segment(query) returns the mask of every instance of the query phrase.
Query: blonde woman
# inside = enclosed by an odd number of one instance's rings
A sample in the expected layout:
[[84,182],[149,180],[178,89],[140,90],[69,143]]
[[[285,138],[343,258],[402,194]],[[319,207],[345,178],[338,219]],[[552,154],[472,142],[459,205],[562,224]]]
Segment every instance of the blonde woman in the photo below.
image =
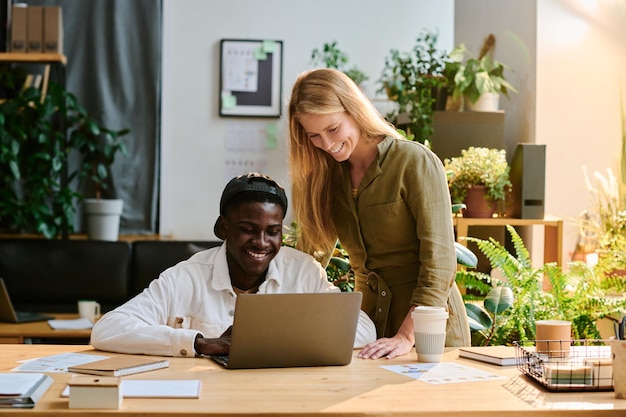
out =
[[456,260],[450,198],[442,163],[436,155],[423,145],[405,139],[381,116],[361,90],[342,72],[331,69],[317,69],[300,74],[293,87],[288,109],[289,123],[289,156],[294,212],[300,231],[298,242],[299,249],[314,255],[322,262],[327,262],[338,239],[349,254],[351,265],[356,274],[356,290],[363,292],[363,309],[375,322],[378,339],[361,350],[359,357],[375,359],[385,357],[391,358],[409,353],[415,345],[411,312],[416,305],[445,306],[449,312],[446,346],[470,346],[469,326],[463,302],[455,282]]

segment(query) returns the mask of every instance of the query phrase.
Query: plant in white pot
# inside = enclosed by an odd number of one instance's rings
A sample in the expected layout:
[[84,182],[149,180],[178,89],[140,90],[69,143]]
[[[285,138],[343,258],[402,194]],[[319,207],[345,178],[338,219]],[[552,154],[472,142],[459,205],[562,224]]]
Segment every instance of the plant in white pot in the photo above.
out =
[[[452,203],[464,203],[467,207],[464,212],[465,217],[491,217],[500,203],[504,202],[507,194],[512,188],[509,176],[510,167],[506,159],[506,152],[502,149],[479,147],[470,147],[461,151],[461,156],[444,159],[444,166],[447,174]],[[474,194],[480,194],[478,200],[473,200]]]
[[81,163],[79,167],[72,175],[89,182],[95,194],[95,198],[84,198],[84,214],[86,218],[86,226],[88,238],[96,240],[118,240],[120,218],[123,208],[123,199],[102,199],[103,191],[108,188],[108,181],[110,181],[109,169],[118,154],[127,155],[127,150],[120,138],[129,133],[129,129],[112,130],[103,126],[98,120],[79,105],[74,96],[70,96],[67,101],[68,111],[68,125],[75,126],[69,133],[69,140],[81,155]]
[[458,99],[463,99],[464,105],[467,110],[480,111],[497,111],[499,107],[499,98],[501,94],[509,99],[509,92],[517,92],[514,86],[505,80],[504,72],[508,67],[493,58],[493,52],[495,45],[495,36],[491,33],[485,40],[478,58],[471,56],[463,63],[464,55],[471,55],[463,43],[453,49],[449,55],[449,65],[454,69],[453,78],[453,98]]

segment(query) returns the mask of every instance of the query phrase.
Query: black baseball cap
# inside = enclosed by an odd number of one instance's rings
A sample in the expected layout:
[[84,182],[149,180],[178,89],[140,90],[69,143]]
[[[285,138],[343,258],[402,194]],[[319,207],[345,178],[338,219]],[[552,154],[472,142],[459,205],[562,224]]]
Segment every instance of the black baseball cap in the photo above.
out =
[[[270,177],[259,173],[253,172],[238,176],[230,180],[224,189],[220,201],[220,215],[224,215],[227,206],[233,198],[243,193],[253,192],[269,194],[278,198],[283,208],[283,219],[286,214],[288,203],[285,191],[279,184]],[[219,217],[214,226],[214,234],[222,240],[226,238],[220,234],[218,228]]]

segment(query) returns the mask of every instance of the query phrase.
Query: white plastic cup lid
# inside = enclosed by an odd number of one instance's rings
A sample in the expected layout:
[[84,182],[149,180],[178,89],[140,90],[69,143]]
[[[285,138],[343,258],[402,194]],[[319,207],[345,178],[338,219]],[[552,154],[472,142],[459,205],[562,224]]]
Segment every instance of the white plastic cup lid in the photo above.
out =
[[441,307],[431,306],[418,306],[413,310],[412,315],[421,316],[427,316],[431,315],[435,316],[443,316],[448,317],[448,313],[445,308]]

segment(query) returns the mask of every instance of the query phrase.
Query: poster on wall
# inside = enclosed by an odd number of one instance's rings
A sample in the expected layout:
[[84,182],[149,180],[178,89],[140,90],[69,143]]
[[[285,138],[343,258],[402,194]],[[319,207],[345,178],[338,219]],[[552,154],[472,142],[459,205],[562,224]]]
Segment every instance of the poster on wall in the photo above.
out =
[[282,75],[282,57],[283,45],[282,41],[272,40],[244,40],[222,39],[220,43],[220,89],[219,106],[220,116],[280,117],[281,113]]

